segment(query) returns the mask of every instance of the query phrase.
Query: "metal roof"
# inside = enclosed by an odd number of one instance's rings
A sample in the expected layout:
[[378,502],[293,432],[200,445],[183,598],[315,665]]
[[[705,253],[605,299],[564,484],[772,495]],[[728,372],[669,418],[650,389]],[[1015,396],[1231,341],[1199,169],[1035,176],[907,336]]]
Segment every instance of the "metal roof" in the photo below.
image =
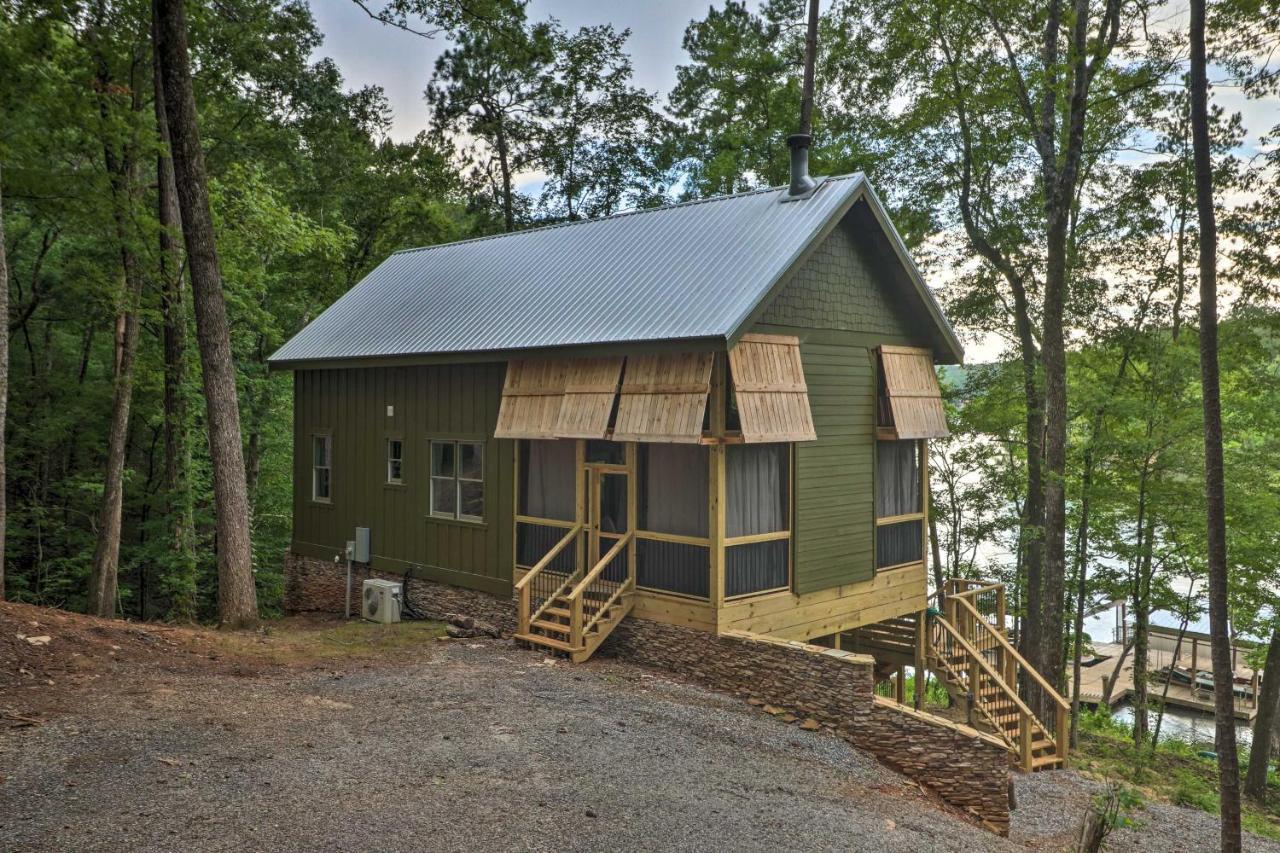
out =
[[[796,260],[861,196],[879,206],[861,174],[827,179],[811,198],[780,204],[785,186],[395,253],[271,356],[272,365],[359,358],[499,351],[679,339],[731,338]],[[946,324],[925,288],[924,294],[941,324]]]

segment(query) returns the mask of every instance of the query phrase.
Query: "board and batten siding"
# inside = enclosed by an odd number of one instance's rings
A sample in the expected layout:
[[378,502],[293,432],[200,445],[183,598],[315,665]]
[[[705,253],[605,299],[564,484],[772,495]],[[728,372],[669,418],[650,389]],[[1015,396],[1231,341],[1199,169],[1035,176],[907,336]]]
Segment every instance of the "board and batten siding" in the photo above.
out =
[[875,376],[874,347],[885,343],[911,343],[927,339],[925,329],[913,330],[908,309],[903,304],[868,239],[860,233],[853,217],[847,216],[799,267],[761,314],[752,331],[795,335],[801,339],[801,356],[818,440],[796,444],[794,593],[800,595],[870,580],[875,576],[874,541]]
[[[357,526],[369,527],[373,568],[398,574],[410,569],[417,576],[500,594],[510,593],[513,549],[513,443],[493,439],[506,363],[306,370],[295,371],[294,552],[329,560],[342,553]],[[430,511],[428,440],[433,438],[484,441],[485,511],[482,523],[432,517]],[[312,435],[332,435],[331,501],[325,504],[312,500]],[[402,485],[387,484],[386,441],[394,437],[403,441]]]

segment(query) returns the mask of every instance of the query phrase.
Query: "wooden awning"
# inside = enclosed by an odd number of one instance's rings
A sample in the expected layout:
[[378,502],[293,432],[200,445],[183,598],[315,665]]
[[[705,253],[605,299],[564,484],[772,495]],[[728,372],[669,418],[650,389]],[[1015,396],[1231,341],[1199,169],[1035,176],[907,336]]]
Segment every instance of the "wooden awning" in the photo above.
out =
[[633,441],[687,443],[700,442],[710,385],[713,356],[711,352],[631,356],[627,358],[613,438],[618,441]]
[[555,433],[558,438],[575,438],[598,439],[605,438],[608,432],[610,417],[618,390],[623,364],[623,357],[571,359],[567,362],[563,401]]
[[892,430],[898,439],[942,438],[949,435],[941,393],[934,368],[931,351],[923,348],[883,345],[879,349],[883,385],[882,389],[892,423],[880,425]]
[[729,352],[729,365],[744,443],[811,441],[816,439],[800,354],[799,341],[797,337],[756,334],[746,334]]
[[555,438],[561,415],[570,361],[566,359],[509,360],[494,436],[498,438],[517,438],[544,439]]

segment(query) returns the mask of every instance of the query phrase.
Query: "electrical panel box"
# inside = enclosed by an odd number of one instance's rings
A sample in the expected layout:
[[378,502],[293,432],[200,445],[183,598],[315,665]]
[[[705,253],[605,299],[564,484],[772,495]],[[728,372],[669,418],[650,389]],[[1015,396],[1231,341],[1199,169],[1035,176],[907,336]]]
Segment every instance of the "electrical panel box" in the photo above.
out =
[[355,530],[355,545],[353,559],[356,562],[366,564],[370,562],[370,529],[366,527],[357,527]]

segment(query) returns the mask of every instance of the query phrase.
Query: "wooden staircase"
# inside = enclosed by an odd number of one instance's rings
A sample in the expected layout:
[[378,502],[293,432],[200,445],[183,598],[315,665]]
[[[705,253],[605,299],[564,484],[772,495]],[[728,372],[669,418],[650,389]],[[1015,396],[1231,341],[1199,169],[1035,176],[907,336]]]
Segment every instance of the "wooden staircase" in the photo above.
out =
[[519,631],[514,635],[516,639],[556,652],[567,654],[575,663],[587,660],[633,607],[635,586],[634,567],[629,557],[629,547],[634,537],[633,532],[623,536],[589,569],[584,570],[587,533],[582,525],[577,523],[515,586],[519,602]]
[[1028,772],[1065,767],[1068,750],[1068,702],[1010,645],[1005,632],[1004,585],[952,580],[947,582],[939,609],[922,619],[898,618],[852,631],[852,649],[874,655],[879,659],[931,671],[946,688],[955,706],[971,726],[990,732],[1003,741],[1022,769]]

